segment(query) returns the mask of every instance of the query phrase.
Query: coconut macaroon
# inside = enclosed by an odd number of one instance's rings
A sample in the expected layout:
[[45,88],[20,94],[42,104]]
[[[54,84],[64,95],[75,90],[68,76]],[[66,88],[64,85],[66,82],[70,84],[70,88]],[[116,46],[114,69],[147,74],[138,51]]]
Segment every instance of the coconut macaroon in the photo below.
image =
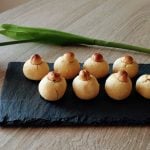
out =
[[115,100],[122,100],[126,98],[130,95],[132,88],[132,84],[131,80],[128,76],[127,72],[125,71],[119,71],[119,72],[111,74],[107,79],[105,83],[105,90],[109,97],[110,97]]
[[128,74],[130,78],[132,78],[136,76],[139,70],[139,67],[137,63],[131,56],[127,55],[124,56],[119,58],[114,62],[113,67],[113,72],[117,72],[121,70],[125,70]]
[[145,74],[141,76],[137,79],[136,84],[136,89],[138,93],[142,96],[147,99],[150,99],[150,74]]
[[31,57],[31,58],[24,63],[23,68],[23,72],[26,78],[30,79],[31,80],[41,80],[49,71],[49,67],[47,63],[42,59],[40,55],[36,54],[32,56]]
[[74,92],[75,92],[76,96],[80,98],[81,99],[85,100],[89,100],[94,98],[99,94],[100,86],[96,78],[92,75],[86,70],[82,70],[78,73],[80,74],[75,78],[74,79],[72,84]]
[[42,97],[46,100],[51,101],[56,101],[63,97],[63,96],[65,93],[67,86],[67,84],[65,78],[60,75],[60,74],[53,71],[51,72],[50,72],[40,81],[38,89],[39,89],[39,92]]
[[80,69],[80,65],[78,61],[75,57],[74,53],[72,52],[68,52],[66,53],[62,56],[61,56],[58,58],[56,60],[54,64],[54,70],[59,73],[65,78],[67,79],[71,79],[73,78],[79,73]]
[[84,62],[83,67],[85,69],[88,71],[89,71],[89,73],[93,75],[97,78],[101,78],[106,76],[107,75],[109,71],[109,67],[108,63],[104,60],[103,56],[99,53],[94,53],[93,55]]

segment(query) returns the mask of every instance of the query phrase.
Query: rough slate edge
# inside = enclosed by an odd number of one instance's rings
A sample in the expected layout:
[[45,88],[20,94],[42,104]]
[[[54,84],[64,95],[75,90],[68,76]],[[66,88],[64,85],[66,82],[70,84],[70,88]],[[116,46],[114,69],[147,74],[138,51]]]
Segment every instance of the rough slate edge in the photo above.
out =
[[[74,124],[74,121],[71,120],[73,119],[68,117],[69,121],[61,118],[62,119],[55,120],[54,122],[48,121],[50,120],[36,119],[31,120],[33,121],[27,120],[25,121],[27,122],[18,121],[20,120],[15,120],[11,122],[10,120],[8,123],[6,116],[3,120],[1,112],[0,114],[0,125],[9,127],[13,126],[26,127],[31,126],[35,127],[35,123],[36,123],[36,127],[41,127],[46,126],[44,127],[51,126],[83,126],[87,125],[94,126],[105,125],[109,126],[112,125],[116,126],[124,125],[122,126],[130,125],[128,126],[143,125],[150,125],[150,117],[145,120],[138,121],[138,123],[136,119],[135,120],[131,119],[131,120],[127,118],[123,118],[123,120],[118,120],[116,121],[108,119],[110,118],[106,118],[99,120],[96,121],[98,122],[90,122],[89,125],[86,121],[85,125],[83,122],[78,122],[78,124]],[[5,78],[6,78],[8,74],[8,70],[7,69]],[[8,69],[10,67],[11,63],[9,63],[8,65]],[[78,119],[78,117],[72,118],[75,119],[79,120]],[[52,69],[52,65],[54,64],[50,64]],[[4,83],[5,85],[5,81],[4,79]],[[1,108],[1,104],[0,102],[0,106]],[[146,73],[149,73],[149,69],[148,72]],[[142,67],[143,63],[141,66]],[[16,61],[15,63],[17,63]],[[149,65],[148,63],[147,65]],[[101,125],[100,123],[101,121]],[[3,89],[2,90],[3,92]]]

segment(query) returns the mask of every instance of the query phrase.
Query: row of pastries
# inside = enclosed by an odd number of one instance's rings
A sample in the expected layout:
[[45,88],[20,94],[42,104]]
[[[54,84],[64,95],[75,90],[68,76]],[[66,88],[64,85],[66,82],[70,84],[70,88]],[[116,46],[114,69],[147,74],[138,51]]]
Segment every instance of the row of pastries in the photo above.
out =
[[[54,70],[52,71],[47,63],[43,59],[40,55],[36,54],[32,56],[24,63],[23,68],[23,72],[26,78],[33,80],[40,80],[38,88],[40,95],[46,100],[51,101],[55,101],[61,99],[66,92],[67,84],[66,80],[73,79],[72,85],[74,93],[78,97],[83,100],[89,100],[95,98],[99,94],[100,90],[100,85],[97,79],[101,79],[109,74],[109,65],[102,55],[99,53],[95,53],[89,58],[84,62],[82,70],[80,67],[80,64],[73,52],[68,52],[63,55],[57,58],[54,64]],[[137,75],[139,71],[139,66],[135,60],[130,55],[126,55],[119,58],[114,62],[112,69],[113,73],[108,76],[105,83],[105,90],[109,97],[115,100],[122,100],[128,97],[132,90],[132,83],[131,79]],[[150,99],[150,74],[144,74],[137,79],[136,84],[136,89],[139,94],[145,98]]]

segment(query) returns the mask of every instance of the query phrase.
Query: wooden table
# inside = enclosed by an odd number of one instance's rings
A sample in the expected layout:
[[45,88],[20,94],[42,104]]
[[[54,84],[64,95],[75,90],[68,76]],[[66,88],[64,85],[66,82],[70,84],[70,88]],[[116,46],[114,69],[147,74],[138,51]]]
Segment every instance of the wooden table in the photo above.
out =
[[[31,0],[31,1],[18,7],[0,14],[0,23],[13,23],[21,25],[40,26],[54,28],[92,37],[111,40],[133,44],[141,46],[150,47],[150,0]],[[85,150],[93,150],[97,149],[106,150],[125,150],[150,150],[150,127],[109,127],[62,127],[40,128],[0,128],[0,149],[4,150],[39,149],[45,150],[48,149],[53,149],[60,150],[58,149],[68,150],[72,149]],[[47,61],[52,62],[59,56],[65,52],[70,50],[74,51],[81,63],[94,52],[101,52],[110,64],[112,62],[117,58],[129,52],[139,63],[150,63],[150,55],[125,51],[120,51],[115,49],[111,49],[99,47],[64,47],[29,43],[31,44],[26,44],[2,47],[0,47],[0,88],[2,85],[8,62],[13,61],[24,61],[29,58],[32,54],[37,53],[41,54]],[[7,39],[1,36],[0,41],[4,41]]]

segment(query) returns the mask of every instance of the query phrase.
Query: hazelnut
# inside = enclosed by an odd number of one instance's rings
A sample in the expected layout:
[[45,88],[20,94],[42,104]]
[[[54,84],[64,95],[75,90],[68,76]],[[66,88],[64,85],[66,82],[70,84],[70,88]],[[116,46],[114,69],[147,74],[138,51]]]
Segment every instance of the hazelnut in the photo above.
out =
[[95,53],[90,57],[94,60],[92,61],[98,62],[102,62],[103,60],[103,56],[99,53]]
[[42,63],[42,59],[40,55],[36,54],[34,55],[32,55],[30,59],[31,63],[34,65],[40,65]]

